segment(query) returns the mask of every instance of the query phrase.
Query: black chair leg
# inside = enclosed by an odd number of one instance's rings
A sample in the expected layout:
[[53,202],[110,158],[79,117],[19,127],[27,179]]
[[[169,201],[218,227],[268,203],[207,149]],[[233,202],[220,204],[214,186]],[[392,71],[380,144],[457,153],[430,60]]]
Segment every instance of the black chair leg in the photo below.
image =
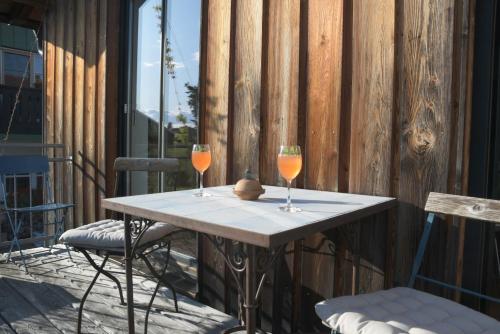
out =
[[103,260],[100,266],[100,267],[95,266],[97,267],[97,272],[92,281],[81,300],[79,309],[78,313],[77,332],[79,334],[81,333],[81,327],[83,308],[85,302],[92,288],[96,282],[106,263],[108,259],[109,255],[106,255]]
[[[161,284],[161,281],[158,281],[147,308],[145,318],[145,329],[144,333],[146,334],[147,333],[148,323],[149,314],[155,298]],[[162,271],[162,278],[165,274],[168,266],[168,260],[165,262],[167,262]],[[176,312],[178,312],[177,300],[176,299],[175,292],[176,291],[172,290],[174,293],[174,300],[175,304]]]
[[171,290],[173,295],[175,308],[176,312],[178,312],[178,306],[177,295],[175,289],[168,280],[165,279],[164,274],[168,266],[170,257],[170,242],[167,247],[167,257],[165,266],[162,271],[161,275],[156,271],[151,263],[144,254],[136,254],[144,261],[152,275],[158,280],[158,283],[161,283],[167,287]]
[[169,262],[170,256],[170,241],[167,246],[167,258],[165,262],[165,265],[162,270],[160,274],[155,270],[151,263],[144,254],[137,254],[146,264],[148,268],[153,276],[158,279],[156,286],[149,303],[146,311],[145,322],[145,329],[144,333],[147,333],[148,323],[149,314],[155,298],[159,289],[160,285],[163,284],[169,288],[172,292],[174,300],[175,310],[177,312],[179,312],[178,307],[177,295],[175,290],[173,286],[165,279],[165,274],[167,270]]
[[[86,258],[88,261],[94,268],[95,269],[100,272],[104,275],[109,278],[117,285],[119,293],[121,304],[121,305],[125,305],[126,304],[124,300],[122,289],[121,285],[118,279],[110,273],[102,268],[99,268],[92,258],[91,257],[86,250],[82,249],[78,249]],[[107,259],[108,255],[106,255]]]

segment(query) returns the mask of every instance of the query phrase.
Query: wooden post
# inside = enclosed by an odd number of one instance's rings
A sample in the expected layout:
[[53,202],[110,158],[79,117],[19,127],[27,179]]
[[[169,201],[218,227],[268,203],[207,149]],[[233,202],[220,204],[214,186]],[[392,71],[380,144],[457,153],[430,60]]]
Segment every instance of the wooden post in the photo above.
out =
[[105,219],[105,210],[101,208],[100,200],[106,197],[106,128],[106,89],[107,49],[107,11],[108,1],[100,0],[98,9],[99,17],[98,35],[97,69],[96,110],[96,184],[97,182],[96,200],[97,210],[96,214],[98,219]]
[[234,74],[233,93],[233,104],[234,108],[232,128],[238,130],[233,132],[232,175],[231,181],[235,182],[242,177],[247,168],[257,175],[259,174],[259,151],[260,129],[261,77],[262,37],[262,18],[263,4],[262,0],[236,2],[234,53]]
[[84,166],[83,160],[84,148],[84,91],[85,69],[85,19],[87,15],[85,3],[85,0],[76,0],[76,13],[79,13],[75,17],[75,47],[74,80],[74,143],[73,147],[74,183],[74,198],[76,206],[74,212],[75,221],[74,223],[75,227],[83,225],[86,220],[86,210],[84,210],[83,172]]
[[[73,135],[74,131],[73,120],[73,100],[74,92],[73,88],[74,78],[74,39],[75,17],[75,1],[71,0],[66,2],[65,11],[65,31],[66,29],[65,40],[64,69],[64,125],[63,130],[64,138],[63,142],[65,146],[64,155],[66,157],[73,156]],[[64,171],[64,202],[70,203],[74,203],[73,192],[73,164],[66,161]],[[66,222],[66,229],[70,229],[74,227],[74,208],[68,216]]]
[[96,127],[96,62],[97,26],[95,20],[97,17],[97,0],[89,0],[85,2],[87,8],[85,26],[85,61],[84,112],[84,154],[83,161],[84,171],[83,186],[85,213],[85,223],[96,222]]

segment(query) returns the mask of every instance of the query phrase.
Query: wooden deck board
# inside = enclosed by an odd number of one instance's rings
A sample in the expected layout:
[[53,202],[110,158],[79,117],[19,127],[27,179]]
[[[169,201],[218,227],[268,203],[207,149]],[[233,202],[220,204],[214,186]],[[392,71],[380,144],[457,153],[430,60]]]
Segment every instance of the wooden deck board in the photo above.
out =
[[45,316],[41,314],[25,300],[22,296],[18,294],[16,290],[10,288],[8,284],[2,279],[0,282],[0,293],[2,304],[0,310],[3,320],[4,318],[17,333],[48,333],[60,333],[60,331],[48,321]]
[[[0,263],[0,293],[4,298],[0,298],[0,333],[11,333],[10,326],[1,320],[6,320],[15,331],[23,333],[75,333],[79,302],[95,273],[94,269],[88,264],[81,254],[72,251],[72,260],[65,249],[56,247],[51,254],[47,248],[36,248],[25,251],[29,274],[17,263]],[[163,333],[167,332],[186,333],[217,333],[226,328],[234,326],[237,322],[234,318],[197,302],[183,295],[178,295],[180,313],[175,313],[170,290],[162,288],[155,299],[154,308],[150,315],[148,333]],[[115,284],[106,277],[101,276],[85,303],[83,329],[87,333],[126,333],[126,307],[119,304],[119,296]],[[134,279],[134,291],[135,303],[142,305],[148,304],[155,282],[137,275]],[[136,329],[139,333],[143,332],[145,312],[142,308],[136,308]],[[107,268],[115,271],[124,270],[115,262],[108,262]],[[121,283],[125,287],[124,274],[116,274]],[[29,332],[30,327],[37,330]],[[99,264],[100,258],[95,256]]]
[[[20,270],[17,265],[11,263],[7,264],[3,264],[0,276],[0,281],[4,281],[9,288],[14,290],[32,305],[37,311],[45,316],[56,328],[64,333],[70,333],[74,331],[74,325],[77,320],[77,314],[72,307],[72,303],[79,302],[75,298],[58,287],[38,281],[33,277]],[[85,317],[82,322],[82,329],[83,333],[94,333],[99,334],[106,333]],[[53,291],[59,289],[59,293]],[[65,295],[63,298],[61,294]]]
[[4,319],[0,318],[0,334],[10,334],[14,333],[10,328],[3,320]]

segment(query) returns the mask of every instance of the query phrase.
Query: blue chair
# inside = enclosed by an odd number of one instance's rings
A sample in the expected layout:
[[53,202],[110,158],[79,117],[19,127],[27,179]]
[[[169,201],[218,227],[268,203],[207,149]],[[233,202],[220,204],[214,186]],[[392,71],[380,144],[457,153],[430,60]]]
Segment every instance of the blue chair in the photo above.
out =
[[[49,161],[46,156],[38,155],[6,155],[0,157],[0,212],[5,212],[12,231],[12,238],[10,243],[10,247],[6,261],[10,261],[12,252],[16,248],[19,250],[25,270],[27,271],[26,263],[24,257],[21,246],[20,239],[21,228],[23,227],[24,219],[34,214],[45,214],[53,212],[53,223],[47,222],[47,224],[53,224],[55,233],[53,235],[51,247],[56,243],[59,237],[64,231],[64,226],[65,216],[68,209],[75,205],[67,203],[54,203],[50,177]],[[29,206],[23,206],[18,203],[26,202],[17,194],[17,183],[20,178],[29,178]],[[33,205],[31,199],[35,190],[42,191],[43,204]],[[13,180],[8,188],[9,179]]]
[[436,215],[448,215],[494,223],[500,223],[500,201],[437,193],[430,193],[424,210],[428,213],[427,219],[417,252],[409,282],[407,287],[398,287],[387,290],[353,296],[345,296],[329,299],[316,304],[316,313],[325,325],[329,327],[334,334],[400,334],[404,333],[441,334],[500,334],[500,322],[486,315],[450,300],[415,289],[414,284],[418,280],[470,295],[496,303],[500,303],[500,299],[473,291],[428,277],[419,274],[427,245]]

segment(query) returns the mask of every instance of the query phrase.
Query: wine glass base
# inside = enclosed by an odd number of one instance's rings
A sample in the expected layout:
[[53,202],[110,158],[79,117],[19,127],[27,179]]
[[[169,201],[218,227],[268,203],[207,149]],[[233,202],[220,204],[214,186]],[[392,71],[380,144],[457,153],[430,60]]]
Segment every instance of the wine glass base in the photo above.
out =
[[212,194],[205,192],[196,192],[192,194],[192,196],[197,197],[211,197],[212,195]]
[[278,208],[280,211],[287,212],[295,213],[296,212],[301,212],[302,210],[303,209],[294,206],[290,206],[284,205],[286,206],[281,206]]

